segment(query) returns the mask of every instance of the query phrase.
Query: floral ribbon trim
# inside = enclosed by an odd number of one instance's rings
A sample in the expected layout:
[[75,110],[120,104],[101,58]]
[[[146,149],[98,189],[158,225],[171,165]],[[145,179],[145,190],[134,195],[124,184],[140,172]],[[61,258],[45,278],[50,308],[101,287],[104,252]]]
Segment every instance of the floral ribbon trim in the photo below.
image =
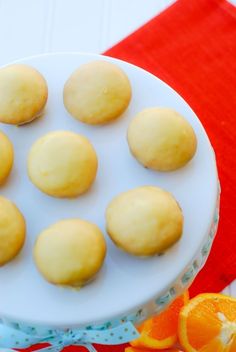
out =
[[128,342],[139,337],[139,333],[131,322],[127,322],[114,328],[105,330],[98,330],[76,329],[64,331],[55,330],[51,330],[51,334],[46,336],[39,336],[21,331],[21,330],[2,324],[0,324],[0,351],[3,352],[11,351],[16,352],[10,349],[18,349],[27,348],[34,344],[43,343],[49,343],[50,346],[39,350],[44,352],[48,351],[59,352],[65,347],[70,345],[85,346],[89,352],[96,352],[96,351],[92,344],[93,343],[108,345],[116,345]]

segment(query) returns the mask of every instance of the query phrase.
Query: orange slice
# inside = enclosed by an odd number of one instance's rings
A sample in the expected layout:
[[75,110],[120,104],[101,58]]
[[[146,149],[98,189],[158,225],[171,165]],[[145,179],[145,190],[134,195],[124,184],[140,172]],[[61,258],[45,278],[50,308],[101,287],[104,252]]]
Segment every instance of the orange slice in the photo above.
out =
[[[133,347],[127,347],[126,349],[125,347],[125,352],[153,352],[153,349],[143,349],[143,348],[141,349]],[[166,349],[164,350],[158,350],[158,352],[184,352],[177,349]]]
[[173,346],[177,340],[178,320],[179,313],[184,304],[186,304],[189,299],[189,295],[187,291],[186,293],[176,299],[166,310],[158,315],[151,318],[147,320],[143,323],[137,328],[140,333],[140,337],[137,339],[130,342],[133,347],[155,349],[165,349]]
[[188,304],[184,307],[181,310],[179,318],[179,339],[184,349],[188,352],[236,352],[236,299],[219,294],[201,294],[190,300]]

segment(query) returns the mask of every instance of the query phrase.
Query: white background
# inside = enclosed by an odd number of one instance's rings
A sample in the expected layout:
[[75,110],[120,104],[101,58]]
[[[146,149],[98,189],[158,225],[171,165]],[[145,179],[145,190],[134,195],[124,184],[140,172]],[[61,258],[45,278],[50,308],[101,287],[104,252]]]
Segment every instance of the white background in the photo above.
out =
[[[141,25],[173,3],[176,0],[19,0],[0,0],[0,40],[1,46],[0,65],[5,64],[19,58],[42,53],[60,51],[82,51],[99,53],[104,51],[136,29]],[[226,293],[236,296],[236,280],[232,285],[225,290]],[[236,5],[236,0],[229,1]]]

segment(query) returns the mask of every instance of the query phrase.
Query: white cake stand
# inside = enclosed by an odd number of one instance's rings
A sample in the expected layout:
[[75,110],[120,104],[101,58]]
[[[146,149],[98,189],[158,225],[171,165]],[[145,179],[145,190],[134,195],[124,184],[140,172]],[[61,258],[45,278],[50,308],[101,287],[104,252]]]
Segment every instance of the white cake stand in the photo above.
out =
[[[38,56],[20,60],[20,62],[37,68],[46,78],[49,88],[49,99],[44,116],[29,124],[20,127],[1,125],[0,129],[8,135],[14,144],[15,152],[15,164],[8,182],[1,190],[1,195],[8,197],[16,203],[23,213],[27,222],[27,239],[25,247],[19,256],[10,263],[0,268],[0,316],[4,321],[22,323],[32,326],[51,327],[61,329],[87,327],[103,328],[117,325],[126,320],[136,323],[161,310],[188,287],[203,265],[209,253],[218,222],[218,208],[219,196],[217,171],[214,153],[205,131],[195,114],[188,105],[176,92],[163,82],[146,71],[122,61],[94,54],[67,53]],[[111,198],[119,193],[143,185],[156,185],[172,192],[181,205],[185,219],[183,236],[180,241],[163,255],[145,259],[133,257],[117,249],[106,234],[105,227],[104,211]],[[32,260],[32,250],[36,236],[46,227],[61,219],[78,217],[96,223],[106,236],[108,252],[104,267],[94,281],[79,291],[72,289],[54,286],[46,282],[38,273]],[[88,193],[76,199],[57,199],[47,196],[34,187],[27,177],[26,166],[27,155],[30,147],[37,138],[50,131],[63,129],[75,131],[88,137],[97,151],[99,162],[99,168],[96,182]],[[177,110],[191,123],[197,135],[198,147],[195,157],[187,166],[175,172],[163,173],[155,172],[144,168],[131,156],[126,139],[127,128],[133,116],[142,109],[154,106],[166,106]],[[68,76],[80,65],[91,60],[107,60],[120,66],[127,74],[131,82],[133,94],[129,108],[120,119],[108,125],[96,127],[83,124],[72,118],[64,109],[62,96],[63,86]]]

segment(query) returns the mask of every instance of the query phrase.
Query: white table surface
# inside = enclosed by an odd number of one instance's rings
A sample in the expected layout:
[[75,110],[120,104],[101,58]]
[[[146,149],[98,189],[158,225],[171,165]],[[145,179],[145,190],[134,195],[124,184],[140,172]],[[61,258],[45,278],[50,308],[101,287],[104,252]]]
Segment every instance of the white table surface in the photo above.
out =
[[[0,41],[1,45],[0,66],[22,57],[34,55],[42,53],[64,51],[80,51],[100,53],[104,51],[123,38],[154,16],[163,10],[169,5],[175,2],[175,0],[60,0],[0,0]],[[230,294],[236,297],[236,280],[231,285],[224,290],[225,294]],[[236,5],[236,0],[230,0],[230,2]]]

